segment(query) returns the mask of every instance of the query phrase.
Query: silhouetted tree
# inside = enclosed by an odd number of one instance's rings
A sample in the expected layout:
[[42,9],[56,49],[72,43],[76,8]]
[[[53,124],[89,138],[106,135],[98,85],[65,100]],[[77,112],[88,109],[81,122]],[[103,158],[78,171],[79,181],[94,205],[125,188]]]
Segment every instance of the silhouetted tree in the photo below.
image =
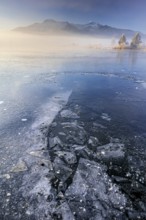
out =
[[123,46],[122,47],[127,45],[127,43],[126,36],[123,34],[120,39],[118,43],[119,43],[119,46]]
[[133,48],[134,50],[134,48],[138,48],[139,46],[142,42],[141,37],[139,33],[136,33],[132,40],[130,45],[132,49]]

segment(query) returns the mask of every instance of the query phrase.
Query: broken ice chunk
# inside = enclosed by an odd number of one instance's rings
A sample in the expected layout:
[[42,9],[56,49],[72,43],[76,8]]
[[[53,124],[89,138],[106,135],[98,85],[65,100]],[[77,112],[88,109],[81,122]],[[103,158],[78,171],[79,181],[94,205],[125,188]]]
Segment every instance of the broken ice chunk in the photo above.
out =
[[53,148],[58,145],[61,146],[62,146],[62,143],[59,137],[57,135],[56,137],[50,138],[49,139],[49,147],[52,148]]
[[61,113],[61,117],[66,118],[77,119],[80,117],[78,115],[70,110],[65,110],[61,111],[60,115]]
[[77,161],[77,159],[74,153],[65,151],[58,151],[54,154],[58,155],[59,158],[63,158],[66,162],[66,163],[72,165],[70,164],[75,164]]
[[27,167],[26,163],[20,159],[18,163],[17,162],[16,166],[12,167],[12,170],[11,168],[10,172],[15,173],[24,172],[22,171],[27,171],[28,168]]
[[101,158],[100,159],[104,160],[106,162],[111,161],[111,159],[114,160],[123,161],[125,157],[124,144],[116,143],[110,143],[105,145],[104,145],[97,148],[97,156]]
[[111,120],[110,116],[106,113],[102,113],[101,117],[102,119],[107,121],[111,121]]
[[[127,199],[121,192],[117,185],[113,184],[112,181],[106,172],[106,167],[96,162],[81,158],[79,161],[77,169],[73,178],[72,182],[67,189],[65,193],[66,200],[68,201],[68,204],[71,209],[73,213],[76,213],[76,219],[107,219],[107,215],[109,219],[122,219],[121,206],[123,212],[126,207],[126,203]],[[102,218],[97,214],[102,213]],[[110,188],[108,187],[110,182]],[[118,216],[120,218],[115,218]],[[92,217],[96,216],[97,218]]]

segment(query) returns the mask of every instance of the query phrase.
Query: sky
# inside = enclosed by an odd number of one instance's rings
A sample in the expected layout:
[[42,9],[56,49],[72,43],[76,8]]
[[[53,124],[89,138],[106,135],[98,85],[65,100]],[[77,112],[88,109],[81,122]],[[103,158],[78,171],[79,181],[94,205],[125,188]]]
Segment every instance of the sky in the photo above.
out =
[[130,29],[140,31],[146,33],[146,27],[145,23],[146,19],[146,0],[0,0],[0,30],[5,30],[12,29],[18,26],[23,26],[31,24],[37,22],[41,22],[46,19],[50,19],[63,20],[76,23],[87,23],[91,21],[116,27]]

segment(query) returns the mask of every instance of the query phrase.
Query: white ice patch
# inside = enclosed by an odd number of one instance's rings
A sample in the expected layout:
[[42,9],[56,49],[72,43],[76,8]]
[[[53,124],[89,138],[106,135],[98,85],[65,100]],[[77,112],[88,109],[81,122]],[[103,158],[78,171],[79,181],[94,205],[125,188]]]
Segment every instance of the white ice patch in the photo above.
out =
[[71,94],[71,91],[66,91],[68,92],[58,93],[56,94],[52,97],[51,97],[49,102],[43,106],[40,112],[40,115],[33,124],[32,127],[32,129],[39,128],[40,125],[42,124],[47,125],[47,126],[51,124],[55,117],[58,113],[63,107],[67,102]]
[[61,112],[61,116],[64,118],[78,119],[80,117],[78,115],[70,110],[66,109],[68,110],[64,110]]
[[26,118],[22,118],[21,120],[22,122],[26,122],[28,120]]
[[146,87],[146,82],[143,82],[142,85],[145,89]]
[[102,119],[107,121],[111,121],[111,119],[107,113],[102,113],[101,117]]
[[30,78],[30,76],[29,75],[25,75],[24,78]]
[[146,81],[141,80],[137,80],[136,83],[141,84],[143,88],[146,88]]
[[4,101],[0,101],[0,105],[4,103]]
[[142,80],[137,80],[134,82],[139,83],[144,83],[144,81]]
[[[49,201],[47,201],[48,196],[51,195],[51,187],[50,183],[46,177],[49,172],[53,170],[52,164],[50,160],[49,161],[47,146],[48,145],[47,140],[47,135],[45,135],[45,130],[52,122],[58,113],[66,104],[71,94],[71,91],[66,91],[68,92],[57,93],[51,98],[50,98],[48,103],[42,106],[38,112],[38,116],[36,117],[36,121],[32,124],[32,128],[28,132],[23,141],[23,144],[27,146],[27,150],[23,154],[21,160],[22,162],[13,167],[12,172],[21,172],[27,169],[31,171],[28,173],[24,173],[22,185],[20,189],[26,199],[30,198],[30,201],[38,200],[39,201],[37,205],[38,213],[42,213],[42,206],[47,212],[49,205]],[[33,206],[30,205],[27,211],[28,215],[29,214],[33,213]],[[37,176],[37,180],[33,181],[35,176]],[[25,166],[24,161],[28,167]],[[43,131],[42,133],[42,129],[44,129]]]

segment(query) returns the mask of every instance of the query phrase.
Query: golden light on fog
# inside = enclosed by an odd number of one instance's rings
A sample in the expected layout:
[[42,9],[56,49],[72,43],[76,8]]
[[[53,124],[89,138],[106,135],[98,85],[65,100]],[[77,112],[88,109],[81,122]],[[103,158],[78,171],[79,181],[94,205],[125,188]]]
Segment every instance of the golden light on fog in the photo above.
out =
[[10,32],[0,32],[0,52],[5,52],[10,51],[14,52],[18,51],[25,52],[37,52],[41,51],[47,52],[60,51],[64,51],[72,50],[70,51],[81,49],[79,50],[96,49],[101,49],[110,45],[110,41],[108,40],[98,39],[94,37],[76,36],[71,36],[45,35],[35,35],[18,33],[13,31],[8,31]]

